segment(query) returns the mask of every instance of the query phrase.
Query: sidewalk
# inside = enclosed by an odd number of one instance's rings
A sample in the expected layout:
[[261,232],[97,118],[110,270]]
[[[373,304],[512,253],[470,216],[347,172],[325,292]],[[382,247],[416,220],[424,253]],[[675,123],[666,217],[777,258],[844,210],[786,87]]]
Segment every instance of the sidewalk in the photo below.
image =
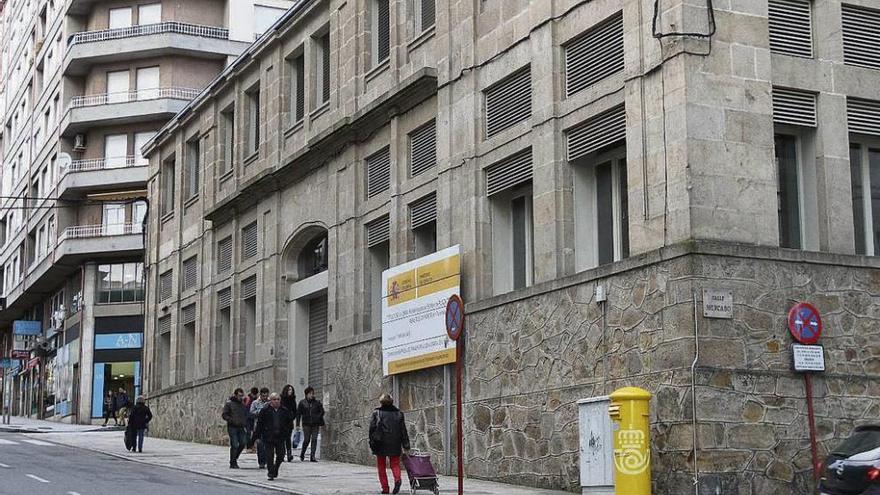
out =
[[[297,495],[318,495],[367,494],[380,493],[375,468],[365,466],[327,461],[315,463],[285,462],[280,469],[280,478],[270,482],[266,480],[266,471],[258,468],[255,454],[243,453],[239,461],[241,470],[228,470],[229,447],[185,442],[154,438],[145,438],[144,452],[140,454],[129,453],[124,450],[122,431],[109,431],[105,428],[86,425],[70,425],[13,418],[11,423],[40,431],[38,435],[40,439],[68,446],[90,450],[143,463],[180,470]],[[569,492],[545,490],[470,479],[465,481],[465,492],[469,495],[563,495]],[[440,476],[441,494],[457,494],[457,480],[453,477]],[[404,486],[400,493],[409,493],[407,479],[404,473]]]

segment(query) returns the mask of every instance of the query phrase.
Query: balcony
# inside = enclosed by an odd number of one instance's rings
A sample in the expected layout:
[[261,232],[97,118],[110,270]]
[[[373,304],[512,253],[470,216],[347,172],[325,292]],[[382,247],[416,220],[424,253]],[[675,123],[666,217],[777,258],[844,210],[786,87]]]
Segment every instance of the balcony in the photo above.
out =
[[109,256],[116,257],[135,254],[143,249],[143,226],[138,223],[125,223],[121,224],[112,224],[84,225],[67,227],[58,238],[56,246],[55,257],[57,261],[65,257],[78,258],[83,258],[105,257]]
[[169,119],[185,107],[200,91],[195,89],[170,87],[135,90],[125,92],[78,96],[72,98],[60,125],[60,135],[68,137],[94,126],[111,125]]
[[123,157],[114,157],[73,161],[67,169],[62,171],[62,175],[58,185],[58,196],[67,199],[87,191],[91,192],[134,187],[144,187],[148,174],[147,159],[131,155]]
[[240,54],[249,44],[243,42],[229,40],[229,29],[173,21],[119,28],[75,33],[68,38],[68,49],[63,62],[63,71],[65,75],[80,76],[87,74],[94,64],[102,64],[137,58],[153,57],[174,54],[184,54],[192,57],[219,60]]

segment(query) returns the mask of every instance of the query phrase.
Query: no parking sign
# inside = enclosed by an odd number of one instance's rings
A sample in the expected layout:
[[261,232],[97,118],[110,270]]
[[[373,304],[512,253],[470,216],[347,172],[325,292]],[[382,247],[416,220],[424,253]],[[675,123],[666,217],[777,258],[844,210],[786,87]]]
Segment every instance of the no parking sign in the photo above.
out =
[[788,325],[790,332],[794,339],[804,345],[815,344],[821,336],[823,328],[821,317],[818,310],[812,305],[808,303],[798,303],[789,310],[788,321]]

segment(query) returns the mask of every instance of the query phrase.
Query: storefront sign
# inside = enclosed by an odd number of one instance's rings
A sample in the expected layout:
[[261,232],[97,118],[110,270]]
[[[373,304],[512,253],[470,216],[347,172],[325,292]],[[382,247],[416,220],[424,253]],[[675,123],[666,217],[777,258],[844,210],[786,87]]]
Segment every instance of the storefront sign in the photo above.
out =
[[808,371],[825,371],[825,367],[823,347],[818,345],[808,345],[792,344],[793,358],[793,362],[795,371],[807,372]]
[[97,334],[95,337],[95,350],[118,349],[137,349],[142,347],[143,337],[142,333],[123,333],[118,334]]
[[455,342],[449,339],[446,330],[445,314],[448,298],[460,292],[460,246],[454,246],[427,256],[383,271],[382,325],[383,371],[386,376],[455,362]]
[[12,350],[11,353],[11,358],[13,359],[24,360],[29,359],[30,355],[30,352],[26,350]]
[[733,316],[733,290],[708,289],[703,289],[703,317],[710,318],[731,319]]
[[39,321],[15,320],[13,323],[13,335],[37,336],[42,334],[42,323]]

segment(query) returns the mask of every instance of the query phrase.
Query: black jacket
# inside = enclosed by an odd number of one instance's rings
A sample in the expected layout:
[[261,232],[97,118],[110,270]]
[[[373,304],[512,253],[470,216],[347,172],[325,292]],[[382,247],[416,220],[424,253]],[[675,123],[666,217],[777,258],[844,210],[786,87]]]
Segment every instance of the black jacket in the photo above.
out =
[[304,399],[299,402],[296,414],[298,422],[300,422],[304,426],[325,426],[324,415],[324,409],[322,403],[316,399]]
[[392,405],[383,405],[373,411],[369,429],[369,443],[374,456],[400,456],[403,449],[410,449],[410,443],[403,413],[396,407]]
[[295,394],[288,397],[281,395],[281,402],[282,406],[290,411],[294,414],[294,419],[296,419],[297,413],[297,405],[296,398]]
[[222,419],[226,421],[228,427],[244,427],[247,425],[248,409],[245,405],[234,396],[231,396],[224,406],[221,415]]
[[115,401],[115,409],[120,410],[124,408],[129,407],[130,403],[127,393],[121,393],[116,396]]
[[150,422],[153,416],[149,407],[144,404],[136,404],[132,409],[129,419],[129,424],[134,430],[147,428],[148,423]]
[[294,418],[293,414],[287,409],[283,407],[275,409],[270,405],[262,409],[257,419],[256,425],[252,436],[251,443],[256,440],[260,439],[271,443],[278,442],[290,437],[293,426]]

